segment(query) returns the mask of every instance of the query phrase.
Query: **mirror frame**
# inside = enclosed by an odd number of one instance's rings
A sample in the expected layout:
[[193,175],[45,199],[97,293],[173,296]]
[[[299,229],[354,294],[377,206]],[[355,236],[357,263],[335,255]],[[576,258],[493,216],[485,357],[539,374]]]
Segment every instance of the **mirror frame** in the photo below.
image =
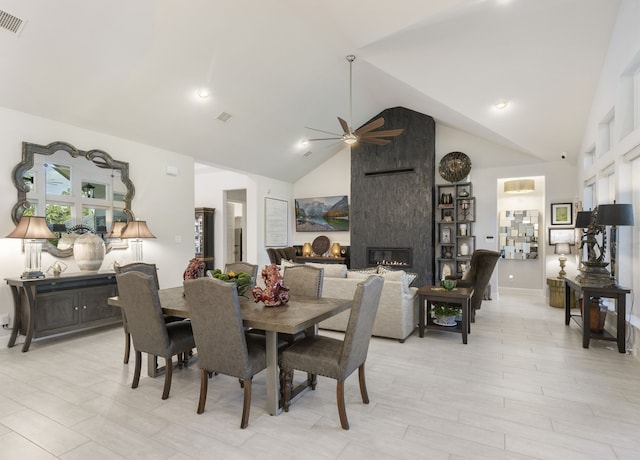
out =
[[[59,151],[65,151],[73,158],[83,157],[87,160],[92,162],[98,168],[120,170],[121,179],[127,190],[123,201],[125,206],[123,210],[128,222],[136,219],[131,209],[131,203],[135,193],[135,188],[129,177],[129,163],[115,160],[106,152],[96,149],[85,151],[76,149],[73,145],[59,140],[46,145],[42,145],[26,142],[22,142],[22,161],[15,166],[12,172],[12,181],[17,190],[17,201],[12,210],[12,221],[17,225],[23,214],[31,205],[27,198],[27,189],[23,179],[24,175],[34,167],[34,155],[52,155]],[[73,255],[73,248],[65,249],[60,249],[45,240],[42,249],[57,257],[69,257]]]

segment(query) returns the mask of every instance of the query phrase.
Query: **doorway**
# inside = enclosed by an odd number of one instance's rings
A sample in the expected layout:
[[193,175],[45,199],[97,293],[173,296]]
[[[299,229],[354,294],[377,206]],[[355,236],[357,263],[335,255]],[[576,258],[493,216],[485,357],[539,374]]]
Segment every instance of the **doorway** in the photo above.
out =
[[237,190],[229,190],[225,191],[225,216],[224,220],[225,230],[225,263],[240,261],[244,260],[246,256],[246,189],[239,189]]

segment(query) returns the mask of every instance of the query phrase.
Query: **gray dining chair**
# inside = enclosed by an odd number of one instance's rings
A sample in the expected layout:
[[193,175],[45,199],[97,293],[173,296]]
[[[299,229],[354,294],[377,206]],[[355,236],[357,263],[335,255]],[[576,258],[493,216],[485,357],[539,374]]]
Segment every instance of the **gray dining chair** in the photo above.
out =
[[208,379],[212,373],[220,373],[239,378],[244,389],[244,397],[241,428],[246,428],[249,418],[253,376],[266,368],[266,345],[264,337],[254,334],[245,334],[236,285],[217,279],[207,277],[198,279],[184,281],[185,296],[189,307],[194,336],[198,354],[198,362],[200,369],[200,393],[197,414],[204,413],[208,388]]
[[258,275],[259,266],[257,265],[242,261],[234,262],[225,264],[225,272],[228,273],[231,271],[237,272],[243,272],[248,274],[252,276],[254,283]]
[[167,399],[170,392],[173,368],[173,355],[186,355],[195,347],[195,343],[190,322],[185,321],[165,323],[157,287],[153,277],[136,271],[117,274],[116,279],[118,287],[118,294],[123,306],[135,353],[135,369],[132,388],[137,388],[139,384],[142,360],[142,352],[165,358],[165,379],[162,400]]
[[381,276],[373,275],[366,280],[358,284],[353,300],[348,324],[343,340],[325,336],[313,335],[297,342],[282,352],[280,362],[283,385],[283,409],[288,413],[292,389],[294,368],[312,374],[337,379],[337,389],[336,394],[338,411],[342,428],[348,431],[349,425],[346,412],[344,396],[344,381],[358,368],[360,391],[363,403],[369,404],[365,378],[365,364],[372,331],[384,281]]

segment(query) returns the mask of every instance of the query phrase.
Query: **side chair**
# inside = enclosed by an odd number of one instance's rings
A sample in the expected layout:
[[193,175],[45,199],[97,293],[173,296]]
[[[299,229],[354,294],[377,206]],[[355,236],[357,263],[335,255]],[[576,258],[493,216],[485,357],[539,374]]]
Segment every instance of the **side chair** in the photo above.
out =
[[245,334],[236,284],[212,278],[205,277],[198,279],[184,281],[185,296],[190,310],[192,327],[198,352],[198,362],[200,369],[200,392],[197,413],[201,414],[205,409],[209,378],[212,373],[221,373],[240,379],[244,392],[244,397],[241,428],[247,428],[249,419],[253,376],[266,368],[266,347],[265,338],[255,334]]
[[342,428],[348,431],[349,425],[346,412],[344,396],[344,381],[358,368],[360,391],[363,403],[369,404],[365,378],[365,362],[384,281],[381,276],[373,275],[359,283],[354,296],[347,328],[343,340],[318,335],[308,336],[283,351],[280,358],[281,378],[283,382],[283,410],[288,413],[291,396],[294,368],[315,375],[320,375],[337,380],[336,396],[339,416]]
[[116,275],[119,295],[124,309],[135,352],[135,370],[132,385],[133,390],[138,387],[140,376],[143,352],[165,358],[166,363],[164,387],[162,396],[163,400],[168,398],[171,386],[173,366],[172,356],[177,355],[184,355],[188,353],[195,347],[195,343],[190,322],[185,321],[165,323],[156,285],[152,277],[135,271]]

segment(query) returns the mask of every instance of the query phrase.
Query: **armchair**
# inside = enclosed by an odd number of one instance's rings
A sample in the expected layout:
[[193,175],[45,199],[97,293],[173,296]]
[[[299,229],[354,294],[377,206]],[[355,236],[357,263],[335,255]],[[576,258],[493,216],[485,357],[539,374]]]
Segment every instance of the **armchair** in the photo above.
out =
[[469,268],[462,277],[450,275],[445,278],[449,279],[453,279],[457,280],[457,285],[461,287],[470,287],[474,288],[474,293],[471,299],[471,320],[474,321],[475,317],[475,310],[480,309],[485,290],[488,284],[498,259],[500,256],[499,252],[482,249],[478,249],[473,252],[471,259]]

